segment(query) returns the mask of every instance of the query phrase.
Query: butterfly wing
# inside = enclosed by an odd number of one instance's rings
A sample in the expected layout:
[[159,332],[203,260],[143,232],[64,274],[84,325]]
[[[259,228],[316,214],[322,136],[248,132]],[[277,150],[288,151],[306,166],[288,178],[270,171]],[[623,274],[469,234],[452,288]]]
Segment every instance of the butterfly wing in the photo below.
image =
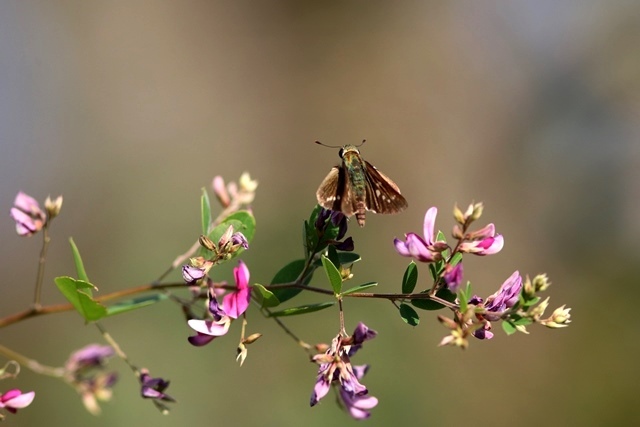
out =
[[335,211],[339,211],[343,213],[347,216],[351,216],[354,212],[353,203],[353,196],[349,188],[348,176],[345,172],[344,168],[337,166],[332,168],[320,185],[316,193],[318,203],[325,208]]
[[366,205],[368,210],[381,214],[390,214],[399,212],[407,208],[408,204],[405,198],[401,195],[399,187],[388,177],[368,162],[365,161],[366,167]]

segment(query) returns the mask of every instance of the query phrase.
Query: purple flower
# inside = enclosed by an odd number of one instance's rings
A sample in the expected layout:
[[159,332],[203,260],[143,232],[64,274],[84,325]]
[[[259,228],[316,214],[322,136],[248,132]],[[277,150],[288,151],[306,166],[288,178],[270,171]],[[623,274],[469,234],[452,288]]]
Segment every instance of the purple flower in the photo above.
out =
[[[378,403],[378,399],[375,397],[367,395],[353,395],[347,392],[343,388],[340,391],[340,396],[345,407],[352,417],[356,419],[364,419],[369,418],[370,414],[369,410],[375,407]],[[353,371],[357,378],[360,379],[365,375],[369,367],[368,365],[362,365],[358,366],[353,366]]]
[[182,270],[182,275],[185,282],[189,284],[194,284],[199,280],[205,277],[207,271],[203,268],[197,267],[189,265],[183,265]]
[[212,318],[204,320],[198,319],[192,319],[188,321],[188,325],[197,332],[197,336],[192,336],[188,338],[189,342],[195,346],[202,346],[210,342],[217,337],[224,335],[228,332],[232,319],[236,319],[246,311],[250,302],[249,271],[245,263],[240,261],[238,267],[234,268],[234,275],[237,289],[223,297],[222,308],[218,303],[213,291],[209,290],[209,305],[208,310]]
[[115,352],[112,347],[91,344],[71,354],[65,365],[64,377],[76,390],[82,398],[83,403],[86,409],[91,413],[95,415],[100,414],[100,408],[97,400],[106,401],[110,400],[112,393],[112,389],[117,380],[117,374],[114,372],[106,372],[105,369],[109,357],[113,356]]
[[397,252],[403,256],[412,257],[421,262],[432,262],[442,259],[441,252],[448,248],[445,242],[436,242],[434,235],[435,221],[437,214],[437,207],[432,207],[426,212],[423,226],[424,230],[424,239],[415,233],[406,233],[404,242],[398,239],[394,239],[394,244]]
[[108,358],[113,356],[115,353],[112,347],[95,344],[90,344],[72,353],[65,365],[65,371],[75,373],[82,369],[87,369],[96,367],[100,368],[105,366]]
[[350,348],[348,352],[348,356],[353,356],[362,346],[365,341],[373,339],[377,336],[377,332],[368,328],[363,322],[359,322],[351,338],[352,340]]
[[0,396],[0,408],[4,408],[11,413],[16,413],[18,409],[25,408],[31,404],[35,396],[35,392],[33,391],[25,393],[22,392],[18,389],[11,389]]
[[492,339],[494,335],[490,330],[491,330],[491,322],[486,321],[480,328],[473,331],[473,335],[477,338],[482,340],[485,339]]
[[482,256],[487,255],[491,255],[499,252],[504,247],[504,239],[502,235],[495,233],[495,228],[494,224],[489,224],[482,229],[472,233],[468,236],[472,241],[466,241],[461,244],[459,250],[465,253],[469,253]]
[[342,212],[329,210],[322,207],[315,222],[315,228],[319,236],[324,236],[325,233],[330,224],[339,227],[338,232],[335,238],[330,240],[328,238],[325,242],[336,247],[336,249],[343,251],[353,251],[354,247],[353,239],[350,237],[341,242],[339,241],[344,238],[348,228],[347,217]]
[[188,341],[195,346],[202,346],[207,344],[217,337],[224,335],[228,332],[231,323],[231,319],[219,305],[212,291],[210,289],[209,296],[209,311],[212,316],[212,319],[201,320],[199,319],[192,319],[188,321],[188,325],[197,332],[197,335],[188,337]]
[[46,214],[44,213],[35,199],[22,192],[19,192],[14,201],[14,206],[10,212],[11,216],[16,222],[16,231],[21,236],[30,236],[42,229],[46,221]]
[[463,268],[461,262],[455,265],[457,266],[452,267],[448,264],[446,265],[445,270],[443,277],[445,283],[448,289],[453,293],[457,293],[459,289],[462,282],[463,274]]
[[514,306],[518,302],[519,296],[523,286],[521,277],[518,271],[515,271],[501,286],[498,291],[487,298],[484,304],[485,312],[483,316],[489,320],[498,320],[501,315],[494,315],[490,313],[500,313]]
[[369,391],[359,381],[367,370],[366,366],[351,367],[350,356],[360,347],[364,341],[374,338],[378,334],[360,322],[351,337],[336,336],[332,341],[332,345],[325,353],[314,356],[313,360],[320,365],[318,371],[315,385],[310,400],[310,406],[315,406],[328,392],[332,384],[340,385],[340,395],[346,408],[355,419],[367,418],[370,414],[367,410],[373,408],[378,402],[376,398],[367,396]]
[[152,378],[149,374],[148,370],[142,369],[140,372],[139,380],[141,384],[141,396],[144,398],[152,399],[154,403],[159,409],[165,413],[169,412],[167,407],[160,402],[175,402],[175,399],[163,392],[168,388],[170,381],[159,378]]

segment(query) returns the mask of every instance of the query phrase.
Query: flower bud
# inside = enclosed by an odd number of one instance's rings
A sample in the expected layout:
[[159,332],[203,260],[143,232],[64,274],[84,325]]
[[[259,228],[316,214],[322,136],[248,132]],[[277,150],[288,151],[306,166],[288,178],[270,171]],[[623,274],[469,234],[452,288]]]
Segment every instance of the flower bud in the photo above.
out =
[[220,176],[215,176],[212,183],[212,186],[215,194],[222,207],[227,208],[230,204],[230,197],[224,182],[224,179]]
[[54,201],[51,200],[49,196],[48,196],[45,201],[44,205],[49,219],[50,220],[56,217],[60,212],[63,200],[62,196],[58,196]]
[[471,220],[474,221],[480,218],[483,212],[483,205],[481,202],[474,204],[472,209],[473,209],[471,216]]
[[546,274],[539,274],[534,277],[533,282],[534,287],[536,291],[537,292],[541,292],[546,290],[551,284]]
[[452,232],[452,236],[456,239],[462,239],[464,236],[462,228],[460,225],[457,224],[453,226]]
[[532,309],[531,308],[530,314],[534,319],[538,319],[543,316],[545,311],[548,306],[549,302],[549,298],[548,296],[545,300]]
[[199,238],[199,242],[201,246],[210,251],[212,251],[215,249],[215,245],[213,241],[205,235],[201,235]]
[[453,214],[454,218],[458,224],[464,225],[465,221],[465,216],[456,204],[454,207],[454,209]]
[[565,304],[555,310],[552,315],[553,321],[559,324],[567,324],[571,322],[569,317],[571,317],[569,312],[572,308],[565,308]]
[[446,328],[454,330],[458,328],[458,324],[453,320],[447,317],[440,315],[437,316],[437,317],[441,324],[442,323]]
[[259,339],[262,335],[261,333],[256,333],[252,334],[243,340],[243,343],[248,345],[251,344]]
[[554,311],[550,318],[541,321],[542,324],[550,328],[562,328],[567,327],[569,323],[571,323],[570,317],[571,317],[569,312],[572,308],[565,308],[565,304]]

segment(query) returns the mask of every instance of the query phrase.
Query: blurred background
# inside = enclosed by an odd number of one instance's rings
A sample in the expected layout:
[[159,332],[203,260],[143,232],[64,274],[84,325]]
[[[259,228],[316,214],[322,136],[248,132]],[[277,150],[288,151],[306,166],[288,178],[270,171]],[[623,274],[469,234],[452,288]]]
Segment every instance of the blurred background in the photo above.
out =
[[[479,295],[488,296],[517,268],[523,275],[547,272],[552,280],[550,311],[563,304],[572,307],[573,325],[561,331],[532,326],[530,335],[505,336],[498,326],[493,341],[473,341],[468,351],[435,347],[447,331],[436,322],[435,313],[421,311],[422,323],[414,329],[402,322],[389,302],[348,300],[345,305],[348,332],[361,320],[380,333],[352,362],[373,365],[364,382],[380,401],[367,425],[450,425],[480,421],[493,425],[633,425],[638,423],[638,299],[640,212],[640,4],[631,2],[538,1],[534,2],[234,1],[40,2],[26,0],[0,3],[0,165],[1,317],[28,307],[31,301],[41,237],[18,238],[8,213],[19,189],[42,201],[48,194],[65,196],[62,214],[54,223],[45,280],[44,302],[63,303],[52,278],[74,273],[67,238],[75,238],[92,281],[105,293],[151,282],[194,242],[199,233],[199,196],[215,174],[234,181],[246,170],[261,183],[253,207],[259,227],[251,248],[244,256],[255,282],[268,283],[282,265],[302,255],[299,227],[314,206],[317,186],[338,159],[337,150],[318,147],[314,140],[337,146],[367,140],[361,154],[398,183],[411,206],[399,216],[367,216],[367,227],[349,229],[363,260],[355,268],[355,284],[378,280],[377,292],[397,292],[407,260],[396,255],[391,241],[409,231],[421,232],[424,213],[431,205],[440,207],[437,227],[450,234],[452,205],[484,201],[485,213],[479,226],[492,221],[505,237],[505,248],[498,256],[465,259],[465,275]],[[17,380],[2,381],[1,389],[36,390],[34,404],[9,420],[17,426],[137,426],[147,422],[159,426],[216,424],[316,426],[353,424],[328,397],[311,410],[307,405],[318,368],[273,323],[250,310],[248,332],[263,332],[241,369],[234,360],[240,324],[234,324],[228,336],[200,349],[187,344],[188,329],[179,310],[167,302],[102,322],[136,364],[172,381],[168,392],[180,401],[166,418],[139,396],[139,385],[120,360],[111,361],[121,374],[114,396],[98,418],[88,414],[72,388],[24,369]],[[72,351],[102,338],[73,312],[27,320],[0,330],[0,343],[50,366],[62,365]],[[328,342],[338,331],[337,311],[327,310],[286,322],[307,342]],[[231,265],[220,268],[216,278],[231,280]],[[426,285],[427,265],[420,265],[422,285]],[[311,295],[293,303],[323,301]],[[313,284],[327,286],[319,275]]]

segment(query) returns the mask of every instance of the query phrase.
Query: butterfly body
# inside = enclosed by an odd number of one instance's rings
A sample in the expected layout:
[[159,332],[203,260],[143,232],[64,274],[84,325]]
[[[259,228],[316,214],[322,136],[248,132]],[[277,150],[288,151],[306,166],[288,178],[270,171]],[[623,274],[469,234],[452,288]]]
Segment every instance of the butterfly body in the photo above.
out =
[[401,195],[398,187],[393,181],[362,158],[357,147],[353,145],[346,145],[340,149],[339,155],[342,159],[342,165],[333,167],[316,192],[318,203],[325,208],[344,213],[348,217],[355,214],[358,223],[362,228],[365,224],[366,210],[382,214],[390,214],[400,212],[408,206],[406,199]]

